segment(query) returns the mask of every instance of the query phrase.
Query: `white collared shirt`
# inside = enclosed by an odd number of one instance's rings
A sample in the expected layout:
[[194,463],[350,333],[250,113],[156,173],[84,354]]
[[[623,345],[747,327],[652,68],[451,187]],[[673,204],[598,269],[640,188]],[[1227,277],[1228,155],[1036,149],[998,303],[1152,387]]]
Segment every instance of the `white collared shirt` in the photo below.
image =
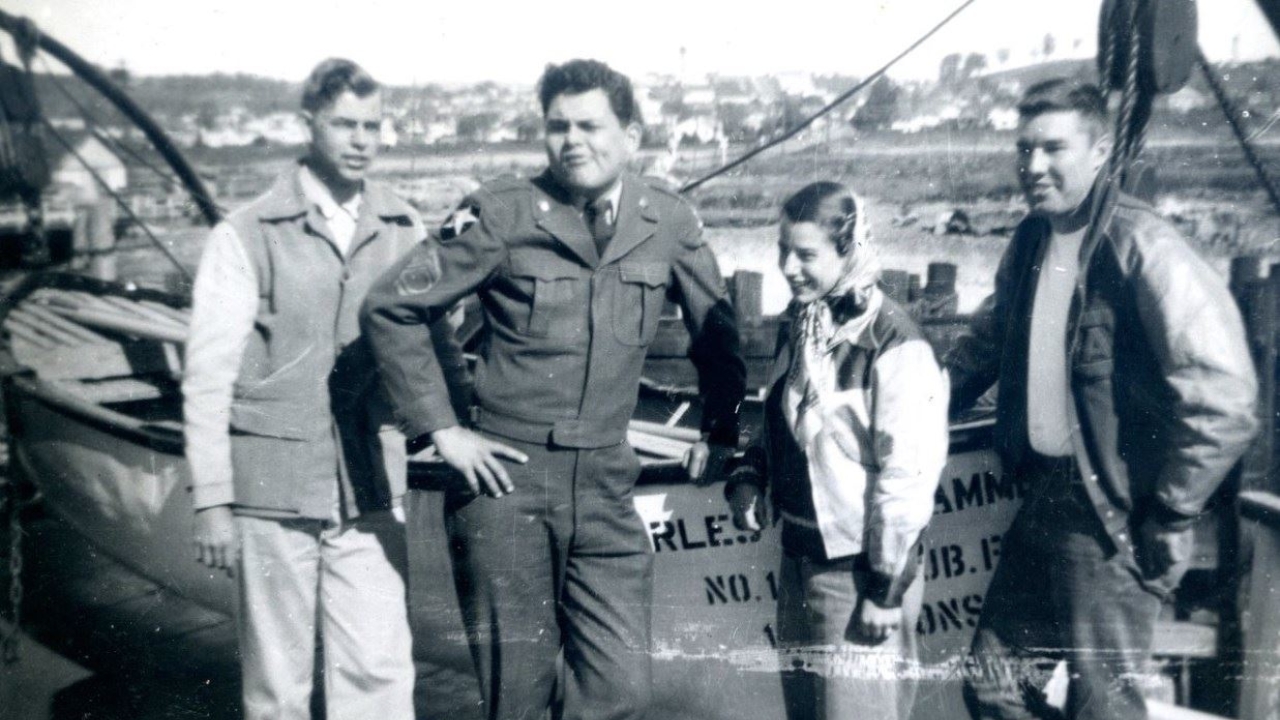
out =
[[329,191],[306,165],[302,165],[299,174],[299,181],[304,195],[325,220],[332,240],[342,255],[346,256],[354,239],[359,212],[363,197],[363,192],[357,193],[345,203],[338,203]]

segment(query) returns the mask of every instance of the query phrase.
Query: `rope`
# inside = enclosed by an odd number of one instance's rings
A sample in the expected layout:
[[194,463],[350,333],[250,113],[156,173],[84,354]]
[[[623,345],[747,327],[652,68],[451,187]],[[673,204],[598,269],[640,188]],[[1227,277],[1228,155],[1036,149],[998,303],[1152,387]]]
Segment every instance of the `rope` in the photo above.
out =
[[191,275],[166,246],[107,183],[95,169],[91,167],[70,143],[46,118],[42,118],[43,123],[58,142],[88,171],[95,181],[116,203],[126,215],[130,219],[140,227],[156,248],[160,250],[189,284],[193,281]]
[[1210,89],[1222,110],[1231,129],[1242,150],[1245,157],[1253,169],[1260,183],[1263,187],[1276,213],[1280,215],[1280,190],[1251,143],[1241,122],[1239,112],[1214,73],[1212,68],[1202,50],[1197,48],[1196,63],[1202,72]]
[[1130,35],[1126,44],[1125,75],[1120,110],[1117,117],[1114,145],[1110,161],[1112,173],[1117,176],[1122,175],[1133,158],[1133,122],[1138,102],[1139,86],[1139,62],[1141,34],[1138,28],[1140,0],[1129,0],[1129,23]]
[[[1103,53],[1101,59],[1101,73],[1102,81],[1101,85],[1104,90],[1109,90],[1114,73],[1115,55],[1115,45],[1114,36],[1108,40],[1101,43],[1100,51]],[[1109,28],[1114,28],[1114,23],[1115,7],[1113,6],[1111,11],[1105,19]]]
[[700,178],[685,185],[680,189],[680,193],[687,193],[745,163],[768,150],[790,139],[876,81],[901,60],[916,49],[945,26],[977,0],[966,0],[930,30],[875,72],[778,137],[754,149]]

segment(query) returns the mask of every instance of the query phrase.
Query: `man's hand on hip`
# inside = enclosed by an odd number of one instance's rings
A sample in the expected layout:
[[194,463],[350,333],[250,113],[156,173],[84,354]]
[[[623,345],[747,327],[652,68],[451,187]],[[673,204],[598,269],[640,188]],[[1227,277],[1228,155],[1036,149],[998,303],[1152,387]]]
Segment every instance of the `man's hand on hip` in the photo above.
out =
[[501,460],[504,459],[524,464],[529,458],[523,453],[502,443],[484,437],[469,429],[456,425],[432,432],[432,439],[441,458],[464,476],[473,494],[483,493],[497,498],[514,491],[514,486]]
[[222,569],[230,573],[234,564],[236,550],[233,518],[230,505],[218,505],[196,510],[193,536],[197,554],[197,561],[211,568]]

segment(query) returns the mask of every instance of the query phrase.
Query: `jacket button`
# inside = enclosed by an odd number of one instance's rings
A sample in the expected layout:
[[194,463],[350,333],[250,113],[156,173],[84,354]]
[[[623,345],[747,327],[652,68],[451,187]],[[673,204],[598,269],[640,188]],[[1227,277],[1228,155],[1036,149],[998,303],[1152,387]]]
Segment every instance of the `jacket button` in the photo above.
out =
[[1117,536],[1120,541],[1123,542],[1127,542],[1127,535],[1124,533],[1119,533]]

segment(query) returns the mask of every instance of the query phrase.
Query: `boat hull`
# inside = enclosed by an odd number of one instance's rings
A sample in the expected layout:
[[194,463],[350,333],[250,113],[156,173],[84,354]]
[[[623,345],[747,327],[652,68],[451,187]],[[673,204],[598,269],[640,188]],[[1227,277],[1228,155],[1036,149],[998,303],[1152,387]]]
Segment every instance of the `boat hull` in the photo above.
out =
[[[777,527],[752,536],[734,530],[719,486],[700,488],[678,481],[679,471],[668,465],[649,468],[636,492],[635,504],[651,534],[655,556],[654,629],[655,704],[672,717],[724,718],[782,716],[780,668],[805,667],[814,672],[837,672],[825,655],[812,649],[779,650],[772,643],[779,547]],[[190,537],[193,513],[189,491],[190,471],[172,439],[118,427],[82,415],[40,392],[35,381],[10,385],[6,398],[14,423],[13,453],[25,477],[40,490],[47,508],[96,549],[167,592],[185,598],[212,617],[230,621],[235,607],[235,582],[227,575],[196,564]],[[1001,475],[998,463],[981,435],[953,445],[924,559],[927,582],[924,614],[918,627],[926,676],[939,684],[936,692],[921,693],[936,710],[919,717],[947,717],[958,705],[957,661],[970,640],[987,580],[998,556],[998,541],[1019,505],[1020,491]],[[418,464],[410,471],[417,488],[409,496],[410,602],[417,660],[466,674],[471,670],[449,564],[439,477]],[[227,642],[209,642],[192,634],[192,652],[224,667],[234,662]],[[138,633],[157,623],[156,617],[138,617]]]

